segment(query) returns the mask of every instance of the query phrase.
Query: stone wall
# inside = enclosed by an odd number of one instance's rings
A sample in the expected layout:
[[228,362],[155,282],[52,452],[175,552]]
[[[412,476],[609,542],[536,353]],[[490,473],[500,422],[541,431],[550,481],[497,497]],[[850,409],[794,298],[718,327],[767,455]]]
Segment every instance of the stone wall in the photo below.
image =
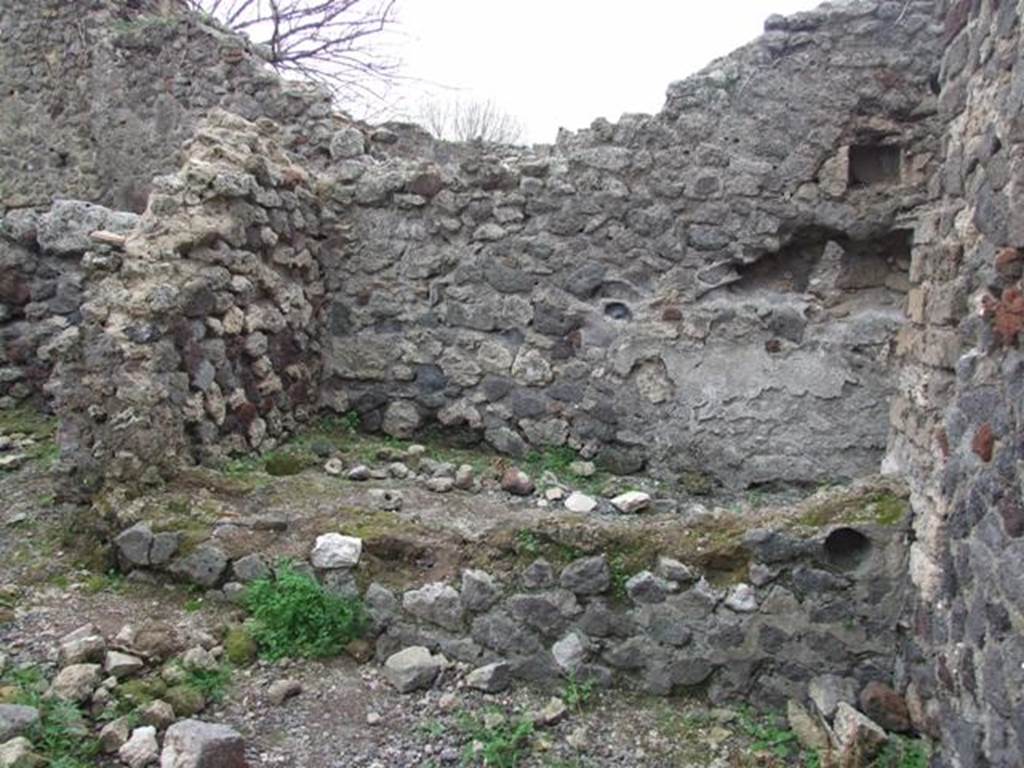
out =
[[64,352],[58,371],[61,451],[86,486],[103,477],[128,479],[157,478],[186,462],[269,448],[315,405],[320,362],[318,308],[324,302],[320,266],[321,243],[330,232],[306,173],[283,154],[278,125],[266,120],[255,124],[217,109],[185,148],[186,163],[178,174],[155,178],[147,210],[124,240],[120,257],[91,279],[82,304],[78,343]]
[[140,0],[131,3],[115,0],[35,0],[30,3],[5,3],[0,12],[0,211],[6,209],[49,206],[54,197],[71,198],[142,213],[154,175],[176,172],[181,163],[180,145],[192,135],[200,118],[219,105],[252,119],[266,115],[289,125],[289,142],[298,147],[318,133],[318,123],[332,121],[330,97],[306,86],[282,80],[262,65],[246,41],[210,25],[195,15],[181,13],[179,0]]
[[[198,539],[193,519],[148,518],[156,503],[119,501],[112,509],[121,526],[134,519],[114,540],[118,563],[124,571],[140,570],[133,578],[172,577],[205,589],[208,600],[243,602],[247,583],[271,578],[287,552],[293,569],[318,580],[331,594],[363,598],[372,621],[369,638],[381,663],[400,650],[418,646],[472,668],[500,665],[486,676],[495,691],[515,680],[555,686],[568,676],[603,687],[624,687],[660,696],[705,690],[713,702],[780,707],[789,699],[803,700],[811,681],[829,678],[843,690],[858,691],[871,682],[888,684],[894,677],[898,626],[906,598],[907,539],[898,490],[882,485],[826,493],[796,510],[790,520],[745,532],[733,556],[738,564],[727,578],[690,561],[680,563],[671,549],[636,572],[625,572],[617,556],[591,540],[557,562],[482,555],[483,543],[463,548],[463,565],[446,579],[426,582],[377,540],[365,542],[335,522],[268,515],[261,510],[221,519]],[[818,522],[823,509],[850,508],[853,519]],[[878,508],[881,493],[901,511],[886,521]],[[375,490],[401,499],[399,490]],[[490,560],[486,571],[472,559]]]
[[854,3],[768,22],[765,36],[670,89],[665,109],[656,116],[626,116],[616,125],[599,119],[591,128],[530,152],[432,145],[413,160],[392,157],[354,132],[336,139],[324,203],[349,225],[349,244],[325,262],[330,315],[325,350],[324,399],[359,410],[364,424],[403,437],[431,423],[481,436],[496,449],[516,455],[547,446],[568,445],[622,473],[641,470],[731,488],[847,479],[876,470],[884,451],[893,381],[890,352],[903,315],[914,223],[904,212],[927,199],[927,181],[936,170],[936,102],[930,86],[939,41],[926,3]]
[[911,323],[901,335],[901,394],[893,403],[893,433],[887,465],[912,479],[916,517],[911,573],[918,594],[908,641],[908,697],[917,727],[943,739],[946,764],[954,766],[1004,766],[1024,764],[1024,723],[1022,719],[1024,598],[1020,538],[1024,531],[1021,464],[1023,360],[1019,347],[1024,310],[1021,298],[1024,155],[1024,52],[1020,28],[1021,3],[983,1],[948,3],[945,53],[942,61],[940,107],[948,128],[941,171],[933,181],[937,202],[922,211],[915,235],[909,309]]
[[[149,179],[181,159],[177,144],[216,103],[253,121],[267,115],[281,124],[275,140],[309,176],[319,203],[338,226],[316,258],[324,283],[324,336],[302,353],[324,372],[306,384],[320,405],[339,411],[356,409],[366,427],[403,435],[436,425],[513,455],[564,444],[618,472],[649,471],[706,488],[835,481],[873,472],[883,457],[893,376],[890,354],[905,298],[912,221],[903,213],[926,198],[926,182],[935,170],[936,100],[930,89],[938,40],[930,2],[846,4],[768,21],[766,35],[671,89],[663,113],[595,125],[533,152],[435,142],[413,128],[356,126],[329,111],[324,95],[288,85],[263,70],[242,42],[192,18],[96,1],[77,26],[88,41],[78,78],[24,77],[30,43],[78,51],[78,39],[42,40],[67,6],[42,4],[4,24],[27,46],[5,49],[2,71],[24,83],[13,90],[25,103],[20,131],[0,131],[25,149],[5,156],[21,164],[0,176],[16,193],[5,206],[44,205],[55,191],[135,209],[153,187]],[[86,136],[95,152],[132,147],[115,158],[70,161],[33,174],[49,151],[24,135],[50,101],[82,101],[52,136]],[[254,444],[241,421],[210,426],[206,416],[183,432],[186,456],[204,456],[216,434],[243,435],[218,447],[227,451]],[[117,117],[125,102],[137,105],[132,119]],[[278,404],[282,428],[294,417]],[[168,56],[188,61],[173,68]]]

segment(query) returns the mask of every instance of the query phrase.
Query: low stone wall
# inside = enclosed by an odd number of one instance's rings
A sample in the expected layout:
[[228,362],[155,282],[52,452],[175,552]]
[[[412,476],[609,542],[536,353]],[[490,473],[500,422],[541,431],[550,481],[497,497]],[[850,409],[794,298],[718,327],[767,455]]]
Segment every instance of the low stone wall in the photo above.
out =
[[[715,702],[749,702],[780,707],[789,699],[803,700],[810,679],[827,674],[847,679],[856,690],[872,681],[893,681],[899,622],[905,604],[906,530],[887,521],[836,523],[817,529],[752,529],[742,539],[748,561],[741,576],[730,584],[709,584],[700,568],[665,556],[648,563],[648,569],[626,574],[613,556],[600,552],[558,565],[542,559],[490,573],[478,568],[464,569],[456,583],[432,582],[397,592],[377,582],[363,588],[362,541],[343,532],[325,532],[309,542],[306,559],[292,562],[337,595],[362,597],[373,620],[377,659],[382,663],[396,652],[416,645],[475,668],[502,662],[506,684],[514,679],[549,685],[569,676],[601,686],[626,686],[659,696],[701,689]],[[274,577],[274,541],[297,522],[256,518],[226,521],[202,540],[163,521],[158,529],[143,520],[120,533],[114,542],[120,567],[160,572],[202,587],[214,598],[242,602],[247,582]],[[260,531],[267,548],[245,550],[246,528]]]

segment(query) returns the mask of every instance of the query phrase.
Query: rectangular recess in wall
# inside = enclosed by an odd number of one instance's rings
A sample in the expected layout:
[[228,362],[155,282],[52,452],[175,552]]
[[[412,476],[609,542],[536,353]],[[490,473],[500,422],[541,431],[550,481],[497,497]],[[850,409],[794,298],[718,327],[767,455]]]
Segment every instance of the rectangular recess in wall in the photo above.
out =
[[849,146],[849,186],[860,187],[873,185],[899,183],[901,173],[901,147],[894,145],[882,145],[865,144]]

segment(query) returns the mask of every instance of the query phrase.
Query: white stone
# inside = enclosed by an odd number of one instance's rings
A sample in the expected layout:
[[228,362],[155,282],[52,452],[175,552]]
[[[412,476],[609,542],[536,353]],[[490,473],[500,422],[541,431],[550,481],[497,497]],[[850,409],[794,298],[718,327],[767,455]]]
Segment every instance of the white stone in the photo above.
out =
[[628,491],[613,498],[611,502],[620,512],[628,514],[635,513],[646,509],[649,505],[652,497],[646,493],[638,491]]
[[137,657],[126,653],[111,650],[107,652],[104,663],[104,669],[106,673],[117,678],[125,677],[141,670],[144,666],[144,662]]
[[574,632],[567,635],[552,646],[551,652],[558,666],[565,672],[574,673],[583,662],[586,654],[586,649],[579,635]]
[[412,646],[396,653],[389,657],[385,663],[384,674],[392,685],[401,693],[407,693],[420,689],[430,687],[446,661],[442,655],[433,656],[427,648],[420,646]]
[[358,564],[361,556],[362,546],[362,540],[356,537],[345,536],[339,533],[326,533],[317,538],[311,553],[311,561],[314,567],[322,569],[351,568]]
[[245,756],[244,740],[237,732],[226,726],[190,719],[177,722],[169,728],[165,737],[163,751],[160,757],[160,768],[244,768],[248,765]]
[[118,758],[131,768],[143,768],[157,762],[159,755],[159,748],[156,738],[156,729],[152,726],[144,726],[135,729],[127,742],[118,749]]
[[597,506],[597,500],[588,495],[578,491],[573,491],[566,499],[564,503],[565,508],[570,512],[584,514],[592,512]]
[[564,490],[556,486],[548,488],[544,491],[544,497],[547,501],[552,502],[559,501],[564,498],[565,494]]
[[742,613],[750,613],[756,611],[758,606],[754,589],[749,584],[741,583],[731,589],[725,601],[725,605],[734,611]]
[[100,664],[74,664],[62,669],[54,679],[49,690],[49,695],[54,697],[73,702],[84,702],[88,700],[100,682]]

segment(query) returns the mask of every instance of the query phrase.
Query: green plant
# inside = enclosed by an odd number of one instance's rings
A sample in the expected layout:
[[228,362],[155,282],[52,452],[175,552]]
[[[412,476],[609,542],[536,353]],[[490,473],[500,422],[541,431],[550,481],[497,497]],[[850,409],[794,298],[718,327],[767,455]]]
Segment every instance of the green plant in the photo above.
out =
[[221,465],[221,471],[225,474],[231,476],[241,476],[260,471],[264,468],[264,462],[260,457],[254,456],[245,456],[230,460]]
[[527,471],[538,475],[548,470],[559,477],[570,475],[570,466],[578,457],[576,452],[567,446],[547,448],[542,451],[531,451],[524,459],[523,464]]
[[877,758],[871,763],[870,768],[927,768],[931,754],[930,746],[924,741],[903,736],[892,735]]
[[359,600],[339,597],[331,594],[307,575],[297,572],[286,562],[277,569],[277,580],[265,579],[253,582],[247,590],[246,605],[252,617],[251,631],[263,657],[272,660],[288,657],[323,657],[337,654],[349,642],[361,636],[367,625],[365,612]]
[[264,464],[264,468],[267,473],[274,477],[292,476],[298,474],[305,468],[307,463],[306,459],[293,453],[283,452],[269,454],[265,457]]
[[625,600],[627,596],[627,591],[626,584],[630,577],[627,566],[625,557],[621,554],[617,554],[609,558],[609,564],[611,575],[611,588],[613,597],[618,600]]
[[579,680],[574,673],[569,673],[567,677],[562,696],[567,705],[582,714],[584,708],[589,704],[593,697],[594,693],[594,682],[589,680],[585,681]]
[[187,668],[183,670],[184,674],[183,684],[201,694],[205,700],[212,702],[218,702],[222,700],[232,679],[232,669],[225,664],[212,669]]
[[460,720],[460,726],[469,739],[463,751],[462,764],[468,766],[476,765],[488,768],[516,768],[527,752],[534,728],[532,721],[522,718],[514,722],[501,718],[500,722],[489,725],[483,720],[467,716]]
[[90,575],[86,580],[83,587],[84,591],[89,594],[96,594],[103,591],[118,592],[125,586],[125,577],[121,573],[111,570],[104,573],[95,573]]
[[32,459],[39,461],[47,467],[51,467],[59,457],[59,448],[56,442],[57,420],[29,407],[20,407],[0,412],[0,433],[9,435],[18,434],[33,438],[34,444],[21,450]]
[[361,418],[359,413],[354,410],[349,410],[339,419],[342,430],[351,435],[357,434],[361,425]]
[[433,739],[438,739],[446,733],[447,729],[444,723],[437,718],[428,722],[422,723],[417,726],[417,730],[424,735]]
[[539,554],[541,545],[540,540],[536,533],[527,529],[519,529],[515,534],[516,548],[519,552],[535,556]]
[[5,677],[17,690],[14,702],[37,708],[40,720],[25,734],[32,744],[33,750],[43,757],[46,765],[52,768],[86,768],[95,764],[94,760],[100,751],[99,741],[92,737],[82,712],[76,705],[56,699],[44,697],[45,679],[40,671],[35,666],[13,669]]
[[755,752],[768,752],[782,759],[787,759],[799,752],[796,734],[788,729],[777,726],[772,717],[757,717],[749,709],[741,709],[738,714],[737,721],[741,730],[752,740],[751,750]]

